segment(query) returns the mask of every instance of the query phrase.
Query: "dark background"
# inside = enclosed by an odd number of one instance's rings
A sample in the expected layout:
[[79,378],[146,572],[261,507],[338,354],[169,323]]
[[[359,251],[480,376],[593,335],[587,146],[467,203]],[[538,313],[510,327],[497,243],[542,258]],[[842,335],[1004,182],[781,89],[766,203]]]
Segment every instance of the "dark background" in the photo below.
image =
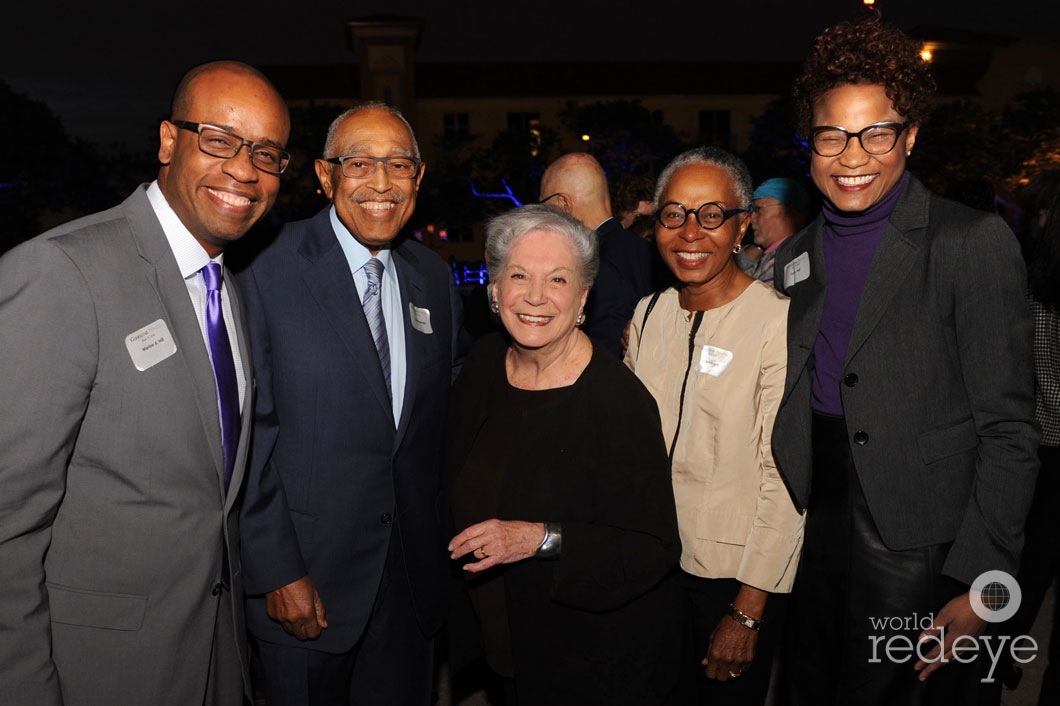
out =
[[[814,2],[674,0],[659,2],[610,2],[583,0],[474,0],[369,2],[325,0],[194,3],[47,2],[24,0],[6,8],[0,50],[0,78],[18,92],[47,104],[60,116],[68,133],[107,147],[119,140],[136,149],[154,140],[158,117],[166,112],[171,89],[188,66],[226,57],[264,66],[356,62],[347,44],[345,20],[382,13],[423,18],[424,26],[417,61],[622,61],[801,60],[818,31],[835,22],[865,14],[861,0],[821,0]],[[880,0],[877,4],[886,19],[908,30],[920,26],[938,26],[1018,38],[1036,38],[1060,42],[1060,9],[1052,2],[1025,0]]]

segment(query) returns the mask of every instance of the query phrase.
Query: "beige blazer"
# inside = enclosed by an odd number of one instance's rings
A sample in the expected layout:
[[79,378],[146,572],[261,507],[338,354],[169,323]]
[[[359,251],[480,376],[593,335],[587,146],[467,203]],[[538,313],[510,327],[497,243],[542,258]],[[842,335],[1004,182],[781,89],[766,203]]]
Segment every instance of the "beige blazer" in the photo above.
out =
[[[677,290],[670,288],[661,295],[642,329],[649,297],[638,303],[631,325],[630,342],[625,361],[657,399],[666,443],[673,448],[672,477],[682,544],[681,567],[689,573],[706,578],[731,578],[769,592],[790,592],[802,543],[804,518],[796,509],[777,470],[771,447],[773,423],[783,390],[786,367],[787,298],[756,280],[734,302],[704,313],[689,362],[690,316],[679,304]],[[679,433],[674,444],[687,369],[687,384]]]

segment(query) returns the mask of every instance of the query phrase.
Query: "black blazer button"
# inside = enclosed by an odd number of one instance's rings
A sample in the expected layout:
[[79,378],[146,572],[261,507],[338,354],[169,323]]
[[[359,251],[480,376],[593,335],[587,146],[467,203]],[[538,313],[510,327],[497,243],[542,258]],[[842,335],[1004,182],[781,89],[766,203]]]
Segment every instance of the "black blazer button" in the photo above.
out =
[[858,376],[853,373],[849,373],[845,375],[843,380],[845,385],[848,387],[853,387],[857,385],[859,380]]
[[383,513],[380,518],[381,523],[384,525],[389,525],[392,521],[392,517],[390,513]]
[[867,444],[869,438],[867,433],[863,431],[857,431],[853,436],[853,440],[857,445],[863,446]]

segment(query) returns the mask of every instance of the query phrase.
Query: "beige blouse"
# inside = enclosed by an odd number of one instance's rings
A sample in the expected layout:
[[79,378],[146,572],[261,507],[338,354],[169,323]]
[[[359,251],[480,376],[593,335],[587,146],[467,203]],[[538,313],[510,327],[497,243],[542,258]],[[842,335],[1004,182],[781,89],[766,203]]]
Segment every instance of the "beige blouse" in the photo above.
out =
[[797,512],[777,470],[771,447],[772,428],[785,383],[788,299],[757,280],[726,306],[705,312],[696,336],[689,370],[690,313],[680,308],[676,289],[670,288],[661,295],[641,331],[649,296],[641,301],[634,312],[625,361],[657,399],[665,440],[670,447],[677,429],[682,386],[688,369],[683,415],[673,455],[672,478],[682,544],[681,568],[694,575],[709,578],[731,578],[768,592],[790,592],[803,539],[804,516]]

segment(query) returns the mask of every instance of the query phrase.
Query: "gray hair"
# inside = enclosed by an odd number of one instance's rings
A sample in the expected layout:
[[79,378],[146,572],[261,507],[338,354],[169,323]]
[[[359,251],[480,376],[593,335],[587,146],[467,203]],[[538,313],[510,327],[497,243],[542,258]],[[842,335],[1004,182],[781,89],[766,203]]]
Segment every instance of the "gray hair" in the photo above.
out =
[[413,129],[407,120],[399,110],[385,103],[376,101],[367,101],[346,110],[334,119],[330,125],[327,134],[324,149],[324,158],[330,158],[342,155],[335,154],[338,148],[336,144],[338,134],[345,121],[362,112],[373,110],[381,110],[391,115],[401,121],[408,131],[412,144],[412,156],[419,161],[421,157],[419,147]]
[[654,195],[654,204],[657,209],[661,205],[660,200],[675,173],[681,168],[693,164],[703,164],[719,168],[727,172],[739,202],[734,207],[747,209],[751,204],[753,191],[753,182],[749,171],[742,159],[723,149],[708,146],[691,149],[677,156],[663,169],[658,178]]
[[510,254],[517,241],[531,231],[540,230],[559,234],[569,242],[574,251],[581,285],[587,288],[593,286],[599,267],[598,242],[596,233],[571,216],[551,206],[538,204],[533,204],[508,211],[491,219],[486,226],[486,244],[485,249],[490,282],[497,282],[508,264]]

